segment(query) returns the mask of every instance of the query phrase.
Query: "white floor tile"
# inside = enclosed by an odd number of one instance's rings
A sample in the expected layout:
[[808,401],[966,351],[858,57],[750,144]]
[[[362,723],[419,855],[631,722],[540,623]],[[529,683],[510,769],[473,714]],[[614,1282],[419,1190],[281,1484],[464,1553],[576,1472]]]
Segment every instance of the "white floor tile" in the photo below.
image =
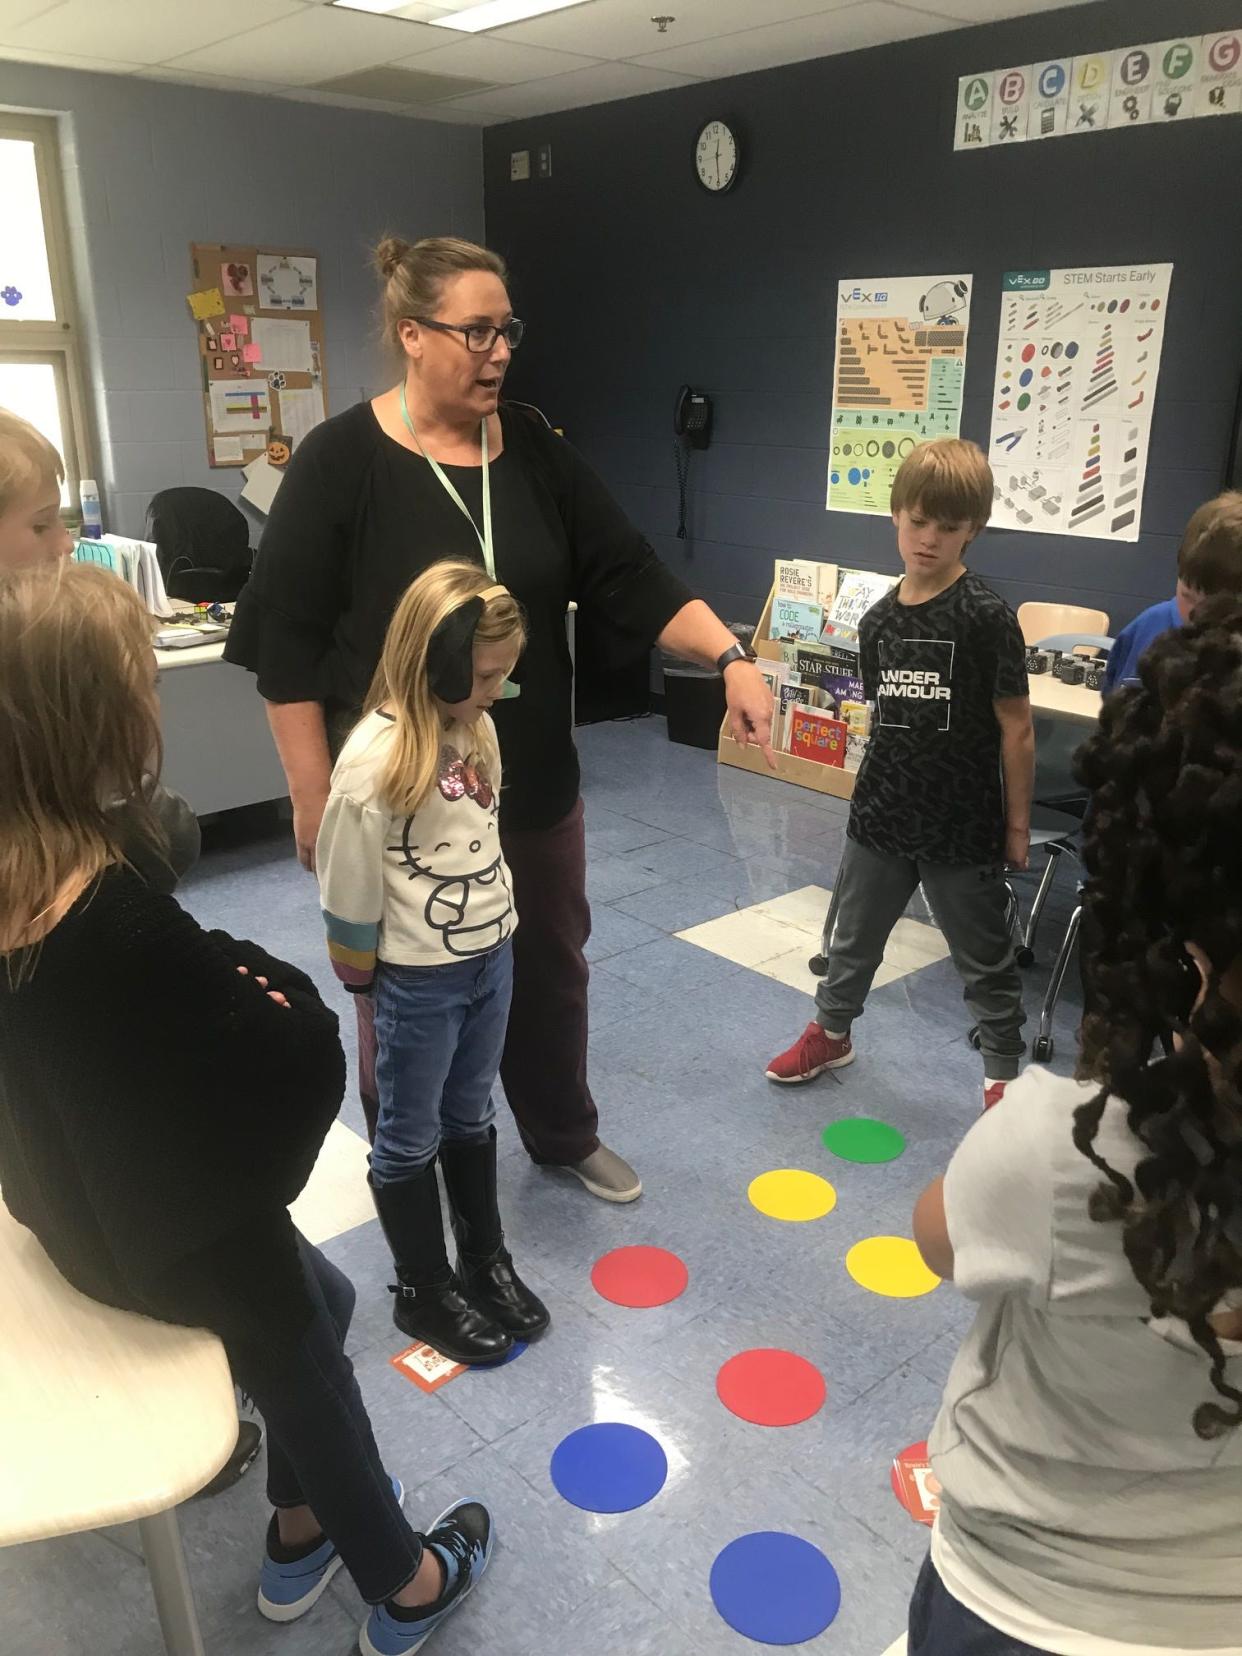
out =
[[367,1180],[368,1142],[338,1119],[333,1124],[322,1148],[308,1184],[290,1210],[295,1226],[313,1244],[321,1244],[373,1218],[375,1213]]
[[[831,890],[811,885],[676,933],[681,939],[801,991],[812,991],[815,983],[808,970],[809,957],[819,951],[822,927],[832,896]],[[882,987],[946,957],[949,952],[940,930],[903,916],[893,929],[874,987]]]

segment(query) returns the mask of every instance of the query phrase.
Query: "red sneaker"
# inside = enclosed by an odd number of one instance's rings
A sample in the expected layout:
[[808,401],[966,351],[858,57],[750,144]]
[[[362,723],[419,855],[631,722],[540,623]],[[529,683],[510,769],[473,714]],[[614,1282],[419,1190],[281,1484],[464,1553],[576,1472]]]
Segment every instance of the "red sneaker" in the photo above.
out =
[[1005,1094],[1008,1083],[1001,1081],[985,1086],[983,1097],[983,1109],[985,1113],[999,1103]]
[[765,1073],[769,1080],[783,1084],[798,1084],[810,1081],[825,1071],[845,1067],[854,1061],[855,1055],[849,1035],[831,1038],[817,1022],[811,1022],[795,1044],[772,1060]]

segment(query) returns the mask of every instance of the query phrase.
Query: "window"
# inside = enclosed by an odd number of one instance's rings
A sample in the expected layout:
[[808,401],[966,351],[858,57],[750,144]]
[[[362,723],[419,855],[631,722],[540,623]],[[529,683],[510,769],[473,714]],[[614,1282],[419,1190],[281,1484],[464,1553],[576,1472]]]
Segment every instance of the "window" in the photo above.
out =
[[20,414],[43,432],[65,458],[66,476],[61,505],[77,509],[79,479],[89,456],[85,403],[80,365],[80,335],[73,296],[55,120],[39,117],[0,115],[0,201],[4,202],[3,234],[0,238],[0,405]]

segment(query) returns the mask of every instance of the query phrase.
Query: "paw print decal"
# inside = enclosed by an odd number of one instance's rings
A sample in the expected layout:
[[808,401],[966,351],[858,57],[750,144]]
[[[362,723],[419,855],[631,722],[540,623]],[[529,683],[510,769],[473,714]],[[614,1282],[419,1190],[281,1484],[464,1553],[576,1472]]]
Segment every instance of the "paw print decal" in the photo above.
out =
[[6,305],[12,308],[19,304],[23,296],[20,290],[11,284],[0,290],[0,297]]
[[285,374],[281,372],[272,372],[267,377],[267,382],[270,389],[280,391],[286,388],[287,382]]

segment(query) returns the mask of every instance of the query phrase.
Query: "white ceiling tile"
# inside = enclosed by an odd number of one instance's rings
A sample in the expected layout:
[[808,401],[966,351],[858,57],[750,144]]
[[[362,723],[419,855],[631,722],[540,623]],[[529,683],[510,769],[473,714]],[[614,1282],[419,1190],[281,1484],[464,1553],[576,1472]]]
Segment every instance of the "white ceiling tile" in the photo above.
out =
[[443,45],[443,32],[425,25],[349,11],[326,5],[313,5],[286,19],[172,58],[176,66],[245,79],[274,81],[284,85],[308,84],[377,65],[387,65],[420,49],[429,35],[434,46]]
[[1082,0],[900,0],[901,4],[950,19],[954,22],[979,24],[1001,20],[1007,20],[1082,4]]
[[0,0],[0,41],[7,39],[12,30],[51,10],[60,3],[60,0]]
[[127,74],[141,67],[139,63],[98,58],[88,58],[49,49],[29,49],[0,45],[0,62],[5,61],[44,65],[88,72],[114,74]]
[[[649,0],[589,0],[586,4],[499,30],[497,37],[546,48],[609,58],[635,58],[662,49],[751,27],[758,23],[774,23],[846,5],[850,0],[678,0],[656,5]],[[662,13],[675,14],[675,21],[662,36],[651,18]]]
[[653,54],[634,60],[647,66],[667,68],[706,78],[718,78],[922,36],[946,28],[945,20],[881,0],[866,0],[839,10],[749,30]]
[[592,68],[456,99],[443,106],[512,119],[590,105],[691,84],[695,77],[620,63],[608,63]]
[[[397,61],[399,66],[508,84],[543,78],[598,64],[601,59],[533,48],[481,34]],[[436,31],[443,43],[443,31]]]
[[14,44],[30,48],[45,47],[86,57],[121,59],[153,64],[250,29],[306,11],[302,0],[193,0],[105,0],[69,0],[8,34]]

